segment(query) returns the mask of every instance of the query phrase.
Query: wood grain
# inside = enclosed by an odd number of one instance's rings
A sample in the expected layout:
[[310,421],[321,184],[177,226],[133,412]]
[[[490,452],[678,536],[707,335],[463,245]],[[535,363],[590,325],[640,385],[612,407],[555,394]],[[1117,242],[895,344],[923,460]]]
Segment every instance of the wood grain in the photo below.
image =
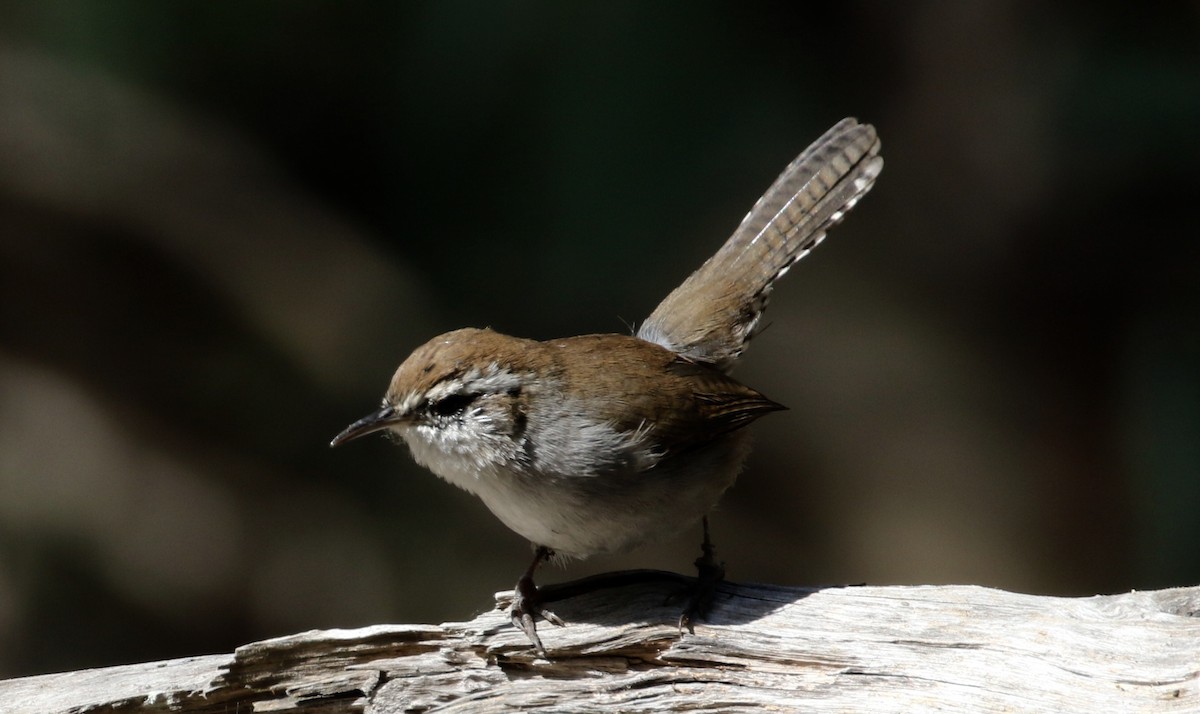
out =
[[594,711],[657,712],[841,711],[1200,712],[1200,586],[1082,598],[1039,597],[970,586],[801,588],[723,583],[710,619],[682,637],[674,625],[679,607],[665,602],[678,587],[677,579],[633,576],[553,604],[568,626],[541,626],[550,659],[539,659],[502,610],[512,593],[497,593],[497,607],[467,622],[438,625],[383,625],[351,630],[313,631],[241,646],[233,653],[0,681],[0,711],[14,714],[72,712],[423,712]]

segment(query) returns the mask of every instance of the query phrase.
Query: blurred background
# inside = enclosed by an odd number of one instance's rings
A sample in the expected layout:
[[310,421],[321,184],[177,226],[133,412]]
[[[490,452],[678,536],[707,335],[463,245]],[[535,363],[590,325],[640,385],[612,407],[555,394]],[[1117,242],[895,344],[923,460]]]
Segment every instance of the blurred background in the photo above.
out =
[[[736,375],[792,409],[756,423],[756,454],[711,521],[730,579],[801,585],[971,583],[1041,594],[1086,595],[1200,583],[1200,111],[1200,6],[1014,2],[650,3],[60,2],[3,2],[0,26],[0,677],[231,650],[248,641],[315,628],[470,619],[516,580],[531,551],[475,501],[414,465],[404,450],[379,437],[330,451],[329,438],[376,406],[397,363],[431,335],[470,324],[535,338],[627,330],[718,246],[784,165],[837,119],[853,115],[878,126],[887,165],[873,193],[775,292],[768,321]],[[628,555],[545,569],[543,583],[632,566],[691,571],[699,530]]]

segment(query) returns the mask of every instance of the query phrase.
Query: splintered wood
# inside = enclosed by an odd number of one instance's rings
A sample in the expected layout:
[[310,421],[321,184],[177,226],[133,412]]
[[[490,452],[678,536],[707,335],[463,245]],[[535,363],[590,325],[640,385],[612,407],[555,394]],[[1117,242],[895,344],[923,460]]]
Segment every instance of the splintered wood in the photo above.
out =
[[11,714],[109,712],[270,712],[341,713],[546,711],[699,712],[783,711],[1200,712],[1200,587],[1082,598],[1037,597],[971,586],[794,588],[722,583],[711,618],[681,636],[677,628],[678,604],[666,602],[678,586],[665,580],[598,589],[553,604],[567,627],[542,626],[549,659],[540,659],[503,610],[512,593],[498,593],[496,607],[468,622],[314,631],[245,645],[232,653],[0,681],[0,710]]

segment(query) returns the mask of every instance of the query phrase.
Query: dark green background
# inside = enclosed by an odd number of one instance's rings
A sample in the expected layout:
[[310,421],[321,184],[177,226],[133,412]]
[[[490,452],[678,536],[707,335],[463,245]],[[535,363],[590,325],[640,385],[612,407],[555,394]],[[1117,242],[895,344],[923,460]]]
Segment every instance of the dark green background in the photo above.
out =
[[[381,438],[330,451],[328,438],[376,405],[397,362],[436,333],[470,324],[535,338],[627,329],[718,246],[777,172],[828,125],[849,114],[878,126],[887,163],[877,187],[819,251],[786,277],[738,377],[792,408],[756,424],[758,450],[712,520],[731,579],[785,583],[975,583],[1037,593],[1080,595],[1200,583],[1200,162],[1200,14],[1191,2],[1134,11],[1123,4],[791,2],[421,3],[6,2],[0,27],[0,677],[221,651],[251,640],[317,627],[466,619],[514,582],[530,551],[473,499],[434,478]],[[629,566],[689,570],[698,532],[628,555],[546,570],[547,581]]]

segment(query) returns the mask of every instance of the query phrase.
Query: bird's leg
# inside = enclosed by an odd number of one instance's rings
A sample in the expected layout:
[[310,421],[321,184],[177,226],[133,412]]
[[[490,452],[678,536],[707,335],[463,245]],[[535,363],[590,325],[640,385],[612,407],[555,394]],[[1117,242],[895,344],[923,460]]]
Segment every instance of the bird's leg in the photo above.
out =
[[703,530],[702,555],[693,562],[698,570],[697,579],[689,594],[688,602],[679,620],[680,633],[685,629],[694,635],[694,622],[697,618],[706,616],[710,609],[716,592],[716,585],[725,578],[724,564],[715,560],[715,547],[711,544],[707,515],[703,519]]
[[537,546],[534,560],[516,583],[514,596],[509,613],[513,624],[524,632],[533,644],[539,655],[546,657],[546,652],[536,630],[536,617],[539,616],[557,626],[561,626],[565,623],[553,613],[543,607],[539,591],[533,580],[534,574],[539,565],[553,556],[553,551],[544,546]]

